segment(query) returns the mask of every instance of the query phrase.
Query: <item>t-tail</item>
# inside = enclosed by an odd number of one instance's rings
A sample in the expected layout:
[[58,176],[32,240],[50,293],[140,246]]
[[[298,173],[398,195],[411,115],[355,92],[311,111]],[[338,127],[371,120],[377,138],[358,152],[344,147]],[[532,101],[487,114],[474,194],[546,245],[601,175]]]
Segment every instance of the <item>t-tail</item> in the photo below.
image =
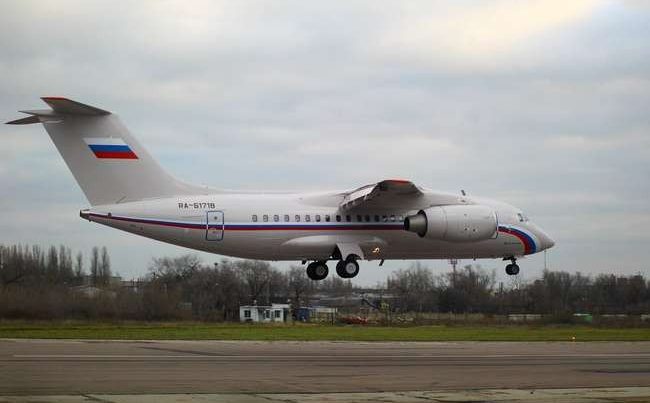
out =
[[188,184],[174,178],[163,169],[128,131],[117,116],[105,110],[60,97],[43,97],[42,100],[52,109],[19,111],[30,116],[6,123],[17,125],[42,123],[91,205],[105,205],[146,199],[186,195],[206,194],[206,188]]

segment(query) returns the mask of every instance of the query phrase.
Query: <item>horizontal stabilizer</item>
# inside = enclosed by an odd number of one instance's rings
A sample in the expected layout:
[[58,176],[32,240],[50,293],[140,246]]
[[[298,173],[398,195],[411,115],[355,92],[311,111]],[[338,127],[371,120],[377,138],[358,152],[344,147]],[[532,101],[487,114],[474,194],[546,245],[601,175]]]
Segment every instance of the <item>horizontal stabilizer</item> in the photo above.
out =
[[42,97],[41,99],[51,107],[54,112],[61,114],[90,115],[105,115],[110,114],[110,112],[88,105],[62,97]]
[[23,125],[36,123],[40,123],[40,120],[38,116],[34,115],[35,116],[29,116],[24,118],[18,119],[12,121],[6,122],[6,124],[17,125]]

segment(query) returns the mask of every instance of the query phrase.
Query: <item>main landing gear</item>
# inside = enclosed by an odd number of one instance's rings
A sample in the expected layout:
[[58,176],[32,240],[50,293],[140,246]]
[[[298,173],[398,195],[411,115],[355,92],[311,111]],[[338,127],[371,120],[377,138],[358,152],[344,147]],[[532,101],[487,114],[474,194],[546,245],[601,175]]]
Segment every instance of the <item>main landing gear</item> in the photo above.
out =
[[337,263],[336,267],[336,271],[338,275],[342,278],[346,278],[347,279],[355,277],[359,272],[359,265],[357,261],[353,257],[349,257],[345,260],[341,260]]
[[[348,257],[347,259],[339,261],[336,266],[336,273],[342,278],[347,279],[355,277],[359,272],[359,265],[357,261],[354,257]],[[309,278],[317,281],[325,279],[329,273],[329,269],[326,261],[316,261],[308,264],[306,271]]]
[[308,276],[311,280],[315,280],[317,281],[325,279],[329,273],[329,269],[325,261],[317,261],[310,263],[307,267],[306,271]]
[[519,273],[520,269],[518,265],[516,263],[516,259],[515,257],[512,257],[508,258],[504,258],[504,260],[509,260],[513,263],[508,264],[505,268],[506,274],[511,275],[516,275]]

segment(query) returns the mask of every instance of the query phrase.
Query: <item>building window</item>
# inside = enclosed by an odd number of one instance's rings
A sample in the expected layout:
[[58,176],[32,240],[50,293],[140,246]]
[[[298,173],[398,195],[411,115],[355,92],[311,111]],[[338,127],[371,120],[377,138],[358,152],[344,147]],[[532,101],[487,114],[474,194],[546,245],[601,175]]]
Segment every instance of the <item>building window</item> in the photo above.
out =
[[263,215],[263,222],[268,222],[269,217],[267,216],[269,215]]
[[346,215],[346,222],[351,222],[351,217],[350,215]]
[[340,215],[336,215],[336,220],[337,222],[341,222],[341,217]]
[[278,216],[277,214],[273,216],[273,218],[274,222],[278,222],[279,220],[279,214]]
[[309,222],[311,221],[310,216],[311,215],[306,215],[305,218],[305,222]]
[[315,214],[315,220],[316,222],[320,222],[321,220],[321,216],[317,214],[316,216]]
[[266,319],[269,319],[270,317],[270,312],[269,310],[265,310],[264,315]]
[[275,318],[279,318],[277,319],[281,318],[281,315],[282,311],[278,310],[275,310],[274,313]]
[[294,217],[296,222],[300,222],[301,221],[300,216],[301,215],[295,215],[295,217]]
[[258,219],[257,215],[252,215],[252,222],[257,222],[258,220]]
[[331,219],[330,215],[325,215],[325,220],[326,222],[330,222],[331,220]]
[[248,310],[244,310],[244,317],[247,318],[251,318],[251,311],[247,309]]
[[284,220],[285,222],[289,222],[290,220],[290,216],[287,214],[284,215]]
[[391,222],[395,222],[396,220],[396,219],[395,215],[390,215],[390,220]]

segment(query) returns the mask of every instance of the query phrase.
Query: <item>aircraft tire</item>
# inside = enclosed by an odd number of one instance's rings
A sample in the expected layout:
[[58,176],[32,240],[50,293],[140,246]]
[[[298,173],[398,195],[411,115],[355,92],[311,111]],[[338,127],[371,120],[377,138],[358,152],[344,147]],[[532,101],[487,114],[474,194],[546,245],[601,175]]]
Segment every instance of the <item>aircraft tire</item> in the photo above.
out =
[[347,259],[345,260],[341,260],[337,263],[336,268],[337,274],[342,278],[347,278],[345,279],[353,278],[357,276],[359,272],[359,266],[358,262],[354,259]]
[[505,269],[507,275],[516,275],[519,273],[520,269],[518,265],[514,263],[510,264],[508,264]]
[[516,264],[512,264],[511,273],[511,275],[518,275],[520,270],[519,266],[515,263]]
[[313,262],[309,264],[306,271],[308,276],[311,280],[319,281],[325,279],[329,272],[329,268],[325,262],[317,261],[318,262]]

